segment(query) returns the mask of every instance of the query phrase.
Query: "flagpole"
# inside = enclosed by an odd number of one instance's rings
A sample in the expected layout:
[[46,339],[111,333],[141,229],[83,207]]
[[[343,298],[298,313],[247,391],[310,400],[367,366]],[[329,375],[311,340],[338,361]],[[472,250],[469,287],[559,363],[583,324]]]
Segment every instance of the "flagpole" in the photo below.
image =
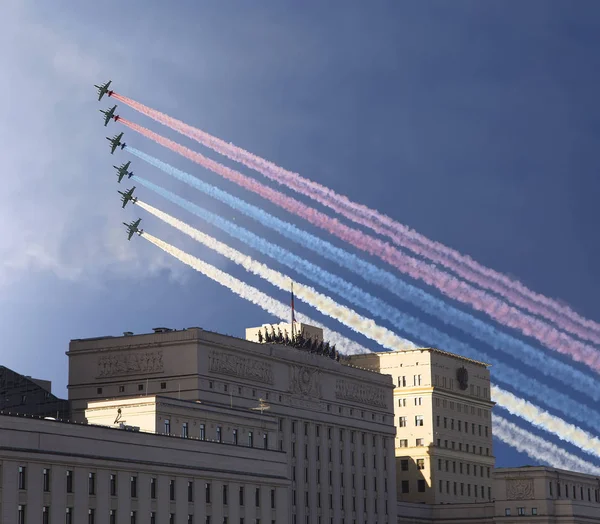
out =
[[293,281],[291,281],[291,326],[292,340],[296,339],[295,338],[294,321],[294,302],[293,285]]

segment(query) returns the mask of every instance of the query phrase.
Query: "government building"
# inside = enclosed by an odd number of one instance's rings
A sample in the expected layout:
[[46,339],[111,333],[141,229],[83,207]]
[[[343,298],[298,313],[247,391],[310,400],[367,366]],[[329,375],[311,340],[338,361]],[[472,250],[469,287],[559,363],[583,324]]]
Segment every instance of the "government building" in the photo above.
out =
[[5,407],[0,413],[0,515],[2,523],[29,524],[434,524],[482,524],[523,522],[550,523],[600,523],[600,486],[594,477],[545,467],[494,469],[489,366],[436,349],[424,348],[346,357],[328,344],[319,328],[298,325],[295,338],[288,324],[247,328],[245,340],[193,327],[181,330],[154,328],[153,333],[71,340],[68,351],[69,370],[68,401],[52,396],[49,383],[0,368],[0,388],[5,394]]

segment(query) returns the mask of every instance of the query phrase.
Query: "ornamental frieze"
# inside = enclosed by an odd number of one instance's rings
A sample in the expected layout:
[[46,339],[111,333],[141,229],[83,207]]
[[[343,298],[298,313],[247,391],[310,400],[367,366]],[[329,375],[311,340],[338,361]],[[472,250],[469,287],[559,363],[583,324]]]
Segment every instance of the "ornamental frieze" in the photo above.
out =
[[367,386],[362,384],[350,382],[342,379],[337,379],[335,394],[336,398],[379,407],[387,407],[384,390],[377,387]]
[[271,364],[261,361],[253,359],[215,351],[211,351],[209,355],[209,371],[215,373],[234,376],[268,384],[274,384],[274,376]]
[[307,397],[321,398],[321,382],[320,384],[321,373],[319,369],[304,366],[294,365],[290,365],[290,393],[297,394]]
[[103,355],[98,358],[97,378],[135,374],[159,373],[164,371],[163,354],[162,350],[150,351],[123,354]]
[[534,499],[534,484],[533,479],[507,479],[506,484],[507,500],[517,500]]

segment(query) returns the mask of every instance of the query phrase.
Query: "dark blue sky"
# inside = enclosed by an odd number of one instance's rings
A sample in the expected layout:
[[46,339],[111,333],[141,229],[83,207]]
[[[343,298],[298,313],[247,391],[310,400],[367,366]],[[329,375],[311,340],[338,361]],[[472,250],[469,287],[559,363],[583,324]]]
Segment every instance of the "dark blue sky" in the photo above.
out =
[[[140,241],[126,242],[121,222],[141,215],[148,230],[245,279],[246,274],[136,210],[120,211],[111,165],[127,160],[124,154],[109,157],[104,136],[122,130],[113,124],[103,129],[98,111],[110,103],[97,104],[92,84],[112,79],[117,90],[332,188],[521,281],[534,290],[562,300],[586,316],[599,321],[600,251],[597,240],[600,109],[597,100],[600,71],[600,4],[594,1],[456,2],[195,2],[105,1],[101,3],[23,2],[12,0],[0,6],[0,44],[7,51],[0,56],[0,123],[5,189],[0,205],[0,321],[4,339],[1,363],[20,372],[51,379],[58,394],[66,395],[68,340],[73,338],[148,331],[159,324],[179,328],[195,325],[243,337],[244,328],[271,320],[266,314]],[[261,200],[126,131],[127,142],[256,204]],[[137,161],[138,173],[179,192],[183,188]],[[496,447],[499,465],[532,462],[504,446]],[[123,108],[123,115],[195,148],[199,147]],[[218,233],[149,194],[148,201],[214,234]],[[196,201],[229,217],[234,213],[197,195]],[[288,298],[250,277],[249,282],[284,300]],[[280,243],[278,236],[249,223],[256,232]],[[293,219],[272,205],[267,210],[287,220]]]

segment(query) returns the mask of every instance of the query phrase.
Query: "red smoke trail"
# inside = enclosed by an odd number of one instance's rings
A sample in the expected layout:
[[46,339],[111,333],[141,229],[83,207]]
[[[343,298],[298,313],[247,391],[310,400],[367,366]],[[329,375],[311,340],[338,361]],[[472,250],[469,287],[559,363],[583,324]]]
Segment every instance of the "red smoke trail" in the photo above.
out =
[[177,153],[227,179],[257,194],[292,213],[304,218],[312,224],[325,230],[363,251],[379,257],[399,270],[436,288],[449,297],[472,306],[476,310],[484,312],[497,321],[520,331],[527,336],[535,338],[546,346],[566,355],[570,355],[574,360],[583,362],[595,370],[600,371],[600,353],[594,348],[577,341],[539,320],[510,307],[502,301],[423,262],[404,254],[391,245],[345,225],[323,213],[235,171],[143,127],[123,119],[119,119],[124,125],[163,146]]
[[511,279],[438,242],[433,241],[401,224],[391,218],[365,206],[354,202],[326,187],[280,167],[245,150],[126,97],[116,94],[111,95],[136,110],[227,157],[261,173],[265,176],[321,203],[347,218],[391,239],[395,243],[447,268],[461,277],[484,288],[495,292],[519,307],[554,322],[557,326],[582,338],[600,344],[600,324],[582,317],[568,307],[530,290],[519,282]]

